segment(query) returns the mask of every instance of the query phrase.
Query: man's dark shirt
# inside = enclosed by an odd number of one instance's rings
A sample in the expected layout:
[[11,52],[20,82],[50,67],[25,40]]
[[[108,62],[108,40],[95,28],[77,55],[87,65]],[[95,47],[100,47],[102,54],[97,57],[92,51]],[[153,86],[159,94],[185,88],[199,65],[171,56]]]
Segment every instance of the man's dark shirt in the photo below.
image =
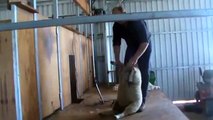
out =
[[123,38],[126,42],[128,47],[132,47],[137,48],[139,47],[140,43],[146,42],[150,43],[150,39],[151,35],[147,28],[145,21],[141,20],[137,20],[139,21],[128,21],[126,25],[126,26],[120,24],[116,22],[114,23],[113,28],[113,46],[120,46],[121,42],[121,38]]

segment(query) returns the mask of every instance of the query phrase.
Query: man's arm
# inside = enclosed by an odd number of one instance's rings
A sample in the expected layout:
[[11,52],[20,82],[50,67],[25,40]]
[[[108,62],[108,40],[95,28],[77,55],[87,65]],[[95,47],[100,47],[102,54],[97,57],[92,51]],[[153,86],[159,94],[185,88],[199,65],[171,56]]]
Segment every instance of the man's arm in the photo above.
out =
[[148,42],[144,42],[140,43],[140,44],[136,52],[133,57],[129,60],[128,65],[129,66],[134,66],[137,62],[139,58],[143,55],[147,48],[149,44]]
[[147,33],[149,33],[147,28],[145,22],[141,21],[143,22],[139,21],[135,21],[137,22],[134,22],[132,28],[134,31],[136,38],[138,38],[137,41],[139,44],[139,46],[136,52],[133,57],[129,60],[128,65],[132,67],[133,66],[137,63],[138,59],[143,55],[149,45],[149,41],[150,35]]
[[117,46],[113,46],[114,50],[115,60],[116,64],[120,65],[118,64],[122,63],[120,61],[120,46],[116,45]]
[[113,28],[113,46],[115,58],[116,65],[117,64],[119,67],[122,63],[120,61],[120,52],[121,38],[120,33],[121,31],[119,25],[118,27],[118,23],[114,23]]

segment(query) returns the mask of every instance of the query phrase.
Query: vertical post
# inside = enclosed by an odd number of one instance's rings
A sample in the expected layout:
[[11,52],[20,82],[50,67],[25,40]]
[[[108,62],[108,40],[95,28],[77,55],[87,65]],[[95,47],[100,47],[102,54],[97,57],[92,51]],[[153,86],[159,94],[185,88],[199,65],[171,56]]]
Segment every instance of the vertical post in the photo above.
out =
[[[77,16],[80,16],[80,9],[77,5],[76,10],[77,8]],[[79,23],[77,26],[79,33],[81,32],[81,25]]]
[[[94,78],[96,81],[96,72],[95,67],[94,54],[94,46],[93,39],[94,41],[93,32],[93,25],[91,22],[90,27],[91,41],[92,46],[91,44],[92,50],[92,59],[93,67],[92,65],[93,69]],[[90,16],[92,14],[91,11],[91,9],[92,5],[91,0],[90,1],[89,5],[90,3]]]
[[[111,59],[110,61],[110,51],[109,53],[110,49],[109,46],[110,48],[109,40],[107,38],[108,34],[107,36],[107,29],[109,32],[110,27],[109,29],[109,23],[103,23],[103,38],[104,42],[103,40],[105,46],[104,47],[105,52],[104,50],[105,56],[105,67],[106,65],[105,69],[105,73],[107,73],[105,77],[106,77],[107,81],[108,84],[113,81],[111,75],[112,77],[112,73],[107,71],[111,70],[110,69],[111,64],[110,63]],[[103,9],[106,4],[106,1],[103,1],[101,6],[102,6]],[[108,28],[107,26],[108,24]]]
[[[80,55],[81,53],[80,57],[80,61],[82,61],[82,44],[81,44],[79,50],[80,48]],[[79,6],[76,6],[77,12],[77,16],[80,16],[80,10]],[[78,31],[80,34],[81,32],[81,25],[79,24],[77,25]],[[81,73],[82,73],[82,65],[81,63],[79,68]],[[83,43],[82,42],[82,37],[80,37],[80,43]],[[79,76],[79,79],[82,79],[82,76]],[[79,88],[77,86],[77,92]],[[77,82],[77,84],[78,84],[78,83]]]
[[[13,57],[13,71],[14,83],[15,93],[15,97],[16,113],[16,118],[17,120],[21,120],[23,119],[22,106],[21,97],[20,80],[20,76],[19,59],[18,42],[18,32],[17,30],[13,30],[12,33],[12,41]],[[11,5],[11,9],[13,14],[12,21],[14,23],[18,22],[17,21],[17,6],[15,5]]]
[[[91,28],[90,27],[91,31],[91,40],[92,44],[91,42],[92,46],[92,56],[93,54],[92,59],[93,65],[94,79],[95,85],[99,95],[102,103],[104,103],[104,100],[101,93],[97,83],[96,75],[95,62],[94,48],[94,44],[93,29],[93,24],[90,24]],[[90,1],[90,14],[92,17],[92,4],[91,0]]]
[[[38,30],[36,27],[34,30],[34,40],[35,54],[36,70],[36,75],[37,85],[38,97],[39,113],[39,120],[42,120],[42,115],[43,117],[42,112],[42,103],[41,90],[40,75],[40,70],[39,57],[39,53],[38,38]],[[37,0],[33,0],[33,5],[34,9],[37,9]],[[38,20],[38,16],[37,13],[34,13],[34,21],[37,21]]]
[[[59,28],[60,27],[56,26],[56,33],[57,53],[58,69],[59,85],[59,93],[60,105],[60,109],[63,110],[64,108],[64,104],[63,93],[63,89],[62,74],[61,59],[61,52],[60,41],[60,37]],[[58,19],[59,14],[58,11],[58,0],[54,0],[53,6],[53,10],[54,16],[53,14],[54,19]]]

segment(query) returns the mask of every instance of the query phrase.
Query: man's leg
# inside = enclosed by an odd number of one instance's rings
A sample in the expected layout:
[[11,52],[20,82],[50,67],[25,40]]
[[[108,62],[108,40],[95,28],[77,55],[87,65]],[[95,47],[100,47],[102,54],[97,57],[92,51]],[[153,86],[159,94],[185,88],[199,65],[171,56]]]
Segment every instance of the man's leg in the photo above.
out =
[[142,85],[141,86],[143,99],[142,106],[142,108],[144,103],[145,105],[146,99],[148,86],[149,80],[149,63],[150,59],[151,51],[147,50],[149,51],[146,51],[142,57],[138,60],[138,65],[141,72],[142,81]]

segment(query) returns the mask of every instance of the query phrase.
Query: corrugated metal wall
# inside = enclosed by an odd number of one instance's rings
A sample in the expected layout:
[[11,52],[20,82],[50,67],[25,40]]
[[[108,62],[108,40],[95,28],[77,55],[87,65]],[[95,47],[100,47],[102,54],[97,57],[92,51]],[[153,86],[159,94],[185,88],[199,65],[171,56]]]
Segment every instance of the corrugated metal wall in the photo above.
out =
[[96,74],[98,82],[102,84],[107,83],[108,83],[107,78],[106,71],[107,69],[105,64],[106,62],[106,55],[105,57],[106,51],[105,52],[106,48],[106,45],[104,44],[105,36],[104,32],[105,24],[103,23],[97,23],[99,24],[94,24],[94,46],[95,60],[96,70]]
[[10,20],[12,15],[12,12],[8,10],[7,9],[7,5],[5,4],[0,4],[0,20]]
[[[190,99],[194,98],[194,94],[196,90],[196,82],[201,80],[198,68],[201,67],[204,69],[208,69],[213,68],[213,50],[211,47],[213,44],[213,17],[208,17],[186,18],[167,19],[151,20],[147,21],[149,29],[152,33],[152,37],[151,40],[153,45],[153,49],[151,59],[151,70],[155,71],[157,78],[157,84],[161,86],[162,90],[166,93],[169,98],[173,100],[184,99]],[[167,0],[135,1],[137,0],[131,1],[129,0],[123,4],[126,12],[135,12],[158,11],[180,10],[191,9],[206,9],[213,8],[213,0]],[[108,45],[110,46],[109,50],[110,50],[109,54],[110,58],[108,60],[114,59],[112,48],[112,23],[108,23],[107,26],[107,33],[106,31]],[[124,43],[122,50],[121,58],[124,58],[125,50],[126,47]],[[113,6],[111,2],[107,5],[110,6],[108,10],[110,10]],[[111,65],[108,69],[114,69]],[[114,80],[110,78],[109,80]]]
[[[78,8],[72,0],[60,0],[59,3],[59,16],[70,15],[77,15],[77,10]],[[48,17],[51,17],[53,13],[52,14],[53,6],[52,8],[53,2],[54,1],[40,1],[42,2],[38,2],[37,5],[38,10],[40,13],[41,14]]]
[[[70,17],[80,15],[82,15],[82,11],[76,4],[73,0],[59,0],[59,16],[64,17]],[[53,13],[52,10],[53,12],[53,1],[45,0],[41,1],[38,1],[37,6],[37,8],[40,14],[44,15],[42,16],[52,17]],[[71,25],[81,33],[85,33],[86,36],[90,31],[90,26],[87,24],[83,24],[85,25]]]
[[11,19],[11,15],[12,15],[11,11],[7,10],[0,10],[0,20],[10,20]]
[[[95,60],[96,72],[97,80],[100,84],[104,84],[108,83],[106,71],[107,71],[106,62],[106,45],[104,41],[105,41],[105,23],[95,23],[94,26],[94,44]],[[93,5],[96,9],[101,8],[103,8],[105,5],[105,1],[97,0]]]

